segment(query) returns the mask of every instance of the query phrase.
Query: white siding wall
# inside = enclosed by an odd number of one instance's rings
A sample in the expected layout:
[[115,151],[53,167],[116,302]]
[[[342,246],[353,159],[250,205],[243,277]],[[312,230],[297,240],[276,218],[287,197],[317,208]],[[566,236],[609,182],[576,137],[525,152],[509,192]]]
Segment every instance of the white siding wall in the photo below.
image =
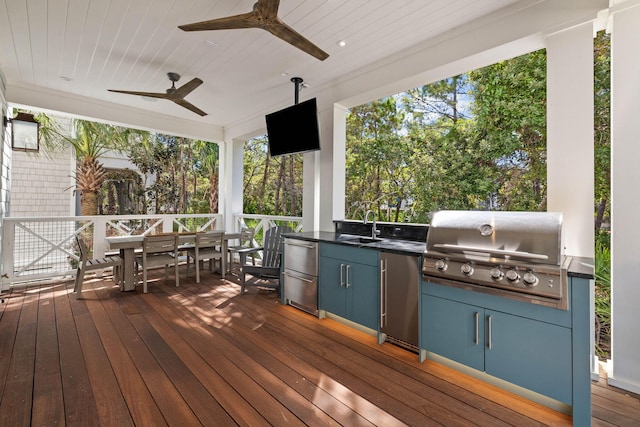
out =
[[9,214],[13,217],[30,216],[67,216],[75,214],[74,203],[72,170],[74,170],[74,161],[71,149],[68,149],[61,153],[57,153],[50,158],[41,153],[28,153],[17,151],[13,152],[11,179],[12,184],[11,193],[11,202]]

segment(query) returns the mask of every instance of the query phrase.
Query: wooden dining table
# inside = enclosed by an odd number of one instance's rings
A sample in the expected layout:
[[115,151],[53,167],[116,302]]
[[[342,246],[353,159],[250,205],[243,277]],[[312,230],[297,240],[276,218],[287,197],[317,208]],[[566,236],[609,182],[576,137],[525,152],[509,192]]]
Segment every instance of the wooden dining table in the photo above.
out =
[[[135,265],[136,251],[142,249],[144,237],[143,235],[129,235],[127,236],[113,236],[105,238],[110,250],[119,250],[121,258],[123,259],[122,273],[122,279],[120,282],[120,291],[131,291],[135,290],[136,283],[135,276]],[[165,234],[177,234],[179,237],[179,244],[186,248],[190,244],[195,242],[196,232],[180,232],[176,233],[162,233]],[[223,237],[222,252],[226,257],[229,240],[235,240],[240,238],[241,233],[227,233],[223,231]]]

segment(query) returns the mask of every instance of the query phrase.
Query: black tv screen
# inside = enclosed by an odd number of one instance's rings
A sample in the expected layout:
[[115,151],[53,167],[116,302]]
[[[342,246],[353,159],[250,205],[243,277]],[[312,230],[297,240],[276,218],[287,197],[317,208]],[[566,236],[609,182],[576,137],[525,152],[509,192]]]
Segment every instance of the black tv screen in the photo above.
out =
[[265,115],[268,137],[269,154],[273,157],[296,153],[308,152],[320,149],[320,141],[316,97],[309,100],[296,104],[276,112]]

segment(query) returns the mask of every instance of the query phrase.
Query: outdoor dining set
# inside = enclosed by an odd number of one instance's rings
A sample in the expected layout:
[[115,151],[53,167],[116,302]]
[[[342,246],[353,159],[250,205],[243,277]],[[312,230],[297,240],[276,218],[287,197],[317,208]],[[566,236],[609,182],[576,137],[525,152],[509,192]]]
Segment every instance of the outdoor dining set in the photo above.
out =
[[[214,272],[215,265],[223,280],[236,255],[238,256],[241,274],[241,293],[245,291],[245,275],[249,274],[259,277],[278,278],[280,263],[279,244],[272,244],[279,241],[283,231],[289,231],[288,227],[274,227],[264,232],[264,246],[254,247],[255,230],[244,228],[239,232],[227,232],[220,230],[193,232],[176,232],[141,235],[115,236],[106,238],[109,249],[119,253],[91,260],[87,245],[80,234],[75,236],[79,254],[79,259],[76,274],[74,291],[79,299],[81,295],[85,272],[112,269],[113,280],[118,284],[121,291],[134,291],[142,272],[142,285],[144,294],[148,289],[148,269],[156,267],[165,267],[165,281],[168,280],[170,267],[174,269],[175,285],[180,286],[179,264],[186,263],[186,274],[188,278],[191,261],[195,266],[196,283],[200,283],[202,269],[205,261],[209,261],[209,271]],[[259,260],[256,266],[256,256],[261,251],[263,259],[275,260],[268,263]],[[265,257],[264,251],[272,251],[279,252],[274,256]],[[230,241],[238,244],[229,245]],[[250,256],[252,261],[246,262]]]

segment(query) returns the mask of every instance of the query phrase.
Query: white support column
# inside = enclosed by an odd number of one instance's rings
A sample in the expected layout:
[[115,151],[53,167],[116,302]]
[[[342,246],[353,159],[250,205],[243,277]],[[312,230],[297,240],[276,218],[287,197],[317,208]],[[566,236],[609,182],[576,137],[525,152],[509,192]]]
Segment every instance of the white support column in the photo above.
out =
[[[569,255],[594,258],[594,113],[593,24],[589,22],[551,35],[546,38],[547,60],[547,180],[548,190],[547,210],[563,213],[563,233],[565,253]],[[597,378],[598,368],[594,348],[594,332],[595,312],[593,286],[592,281],[589,294],[590,332],[589,360],[592,377]]]
[[243,178],[244,170],[243,166],[244,156],[244,140],[233,139],[220,145],[219,196],[219,213],[224,214],[224,224],[218,225],[217,228],[222,228],[229,231],[235,231],[234,214],[243,214]]
[[316,230],[333,231],[333,219],[344,219],[345,181],[345,157],[346,119],[347,109],[338,105],[333,105],[328,108],[320,109],[319,120],[321,143],[321,148],[319,152],[305,153],[304,158],[303,195],[303,231],[312,231]]
[[638,255],[640,251],[640,230],[638,226],[640,207],[638,188],[640,181],[640,168],[637,161],[640,156],[640,128],[637,121],[640,116],[640,105],[638,98],[640,91],[640,56],[638,48],[640,37],[640,1],[627,1],[612,9],[611,20],[611,110],[612,146],[611,152],[612,222],[611,246],[612,254],[612,365],[613,371],[609,378],[609,384],[640,394],[640,342],[638,328],[640,321],[640,281],[638,274]]
[[593,24],[589,22],[547,37],[547,176],[548,194],[547,211],[563,212],[563,225],[564,243],[567,255],[594,257],[594,126],[593,87],[594,83],[593,64]]

